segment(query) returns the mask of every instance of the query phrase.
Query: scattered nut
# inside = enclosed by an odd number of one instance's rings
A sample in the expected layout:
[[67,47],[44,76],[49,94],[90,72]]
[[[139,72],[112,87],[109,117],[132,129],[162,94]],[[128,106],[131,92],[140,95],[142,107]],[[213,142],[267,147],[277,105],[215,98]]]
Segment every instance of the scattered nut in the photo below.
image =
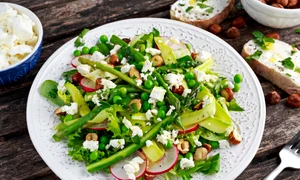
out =
[[280,4],[284,7],[288,5],[289,1],[290,0],[275,0],[272,2]]
[[112,65],[119,65],[120,63],[120,61],[118,55],[114,54],[110,56],[110,60],[109,60]]
[[220,95],[221,93],[221,96],[225,98],[227,102],[230,102],[234,97],[234,95],[232,89],[228,88],[224,88],[226,89],[221,90]]
[[159,55],[156,55],[152,57],[151,61],[155,67],[157,67],[162,66],[164,62],[163,58]]
[[280,35],[278,33],[274,32],[270,33],[269,32],[266,36],[266,37],[271,38],[278,40],[280,40]]
[[235,130],[233,130],[229,135],[228,137],[229,143],[235,145],[239,144],[242,140],[242,139],[239,133]]
[[276,3],[272,3],[271,6],[278,8],[285,8],[280,4]]
[[181,85],[177,88],[174,86],[173,86],[171,91],[174,93],[179,94],[177,95],[182,95],[184,91],[184,87]]
[[96,83],[95,88],[97,90],[105,88],[103,87],[105,86],[101,84],[102,80],[103,79],[99,78],[97,79],[95,85]]
[[86,136],[86,140],[89,141],[97,141],[98,139],[98,135],[95,133],[88,133]]
[[62,107],[58,108],[53,112],[57,115],[60,115],[65,116],[66,114],[66,112],[62,112],[62,108],[60,108]]
[[298,0],[289,0],[288,3],[287,7],[292,8],[296,6],[298,2]]
[[202,102],[201,101],[193,107],[193,110],[201,110],[202,108]]
[[72,77],[72,81],[75,85],[79,85],[81,80],[83,79],[83,76],[78,72],[77,72],[73,74]]
[[222,27],[218,24],[213,24],[209,27],[209,31],[214,34],[218,34],[222,32]]
[[240,32],[239,29],[236,28],[236,27],[232,27],[228,29],[226,33],[227,37],[233,39],[238,38],[240,36]]
[[141,99],[132,99],[129,104],[129,106],[130,106],[135,103],[138,110],[140,110],[142,106]]
[[129,71],[129,76],[132,78],[137,79],[141,79],[141,76],[139,72],[135,67],[131,67]]
[[122,40],[128,44],[129,44],[131,40],[128,38],[123,38]]
[[205,143],[204,142],[203,147],[207,149],[207,150],[209,154],[212,150],[212,148],[210,144]]
[[246,26],[246,23],[243,17],[241,16],[240,16],[235,19],[234,20],[232,23],[232,26],[238,28],[242,28]]
[[197,148],[194,155],[194,160],[196,161],[201,160],[205,160],[207,158],[208,150],[206,148],[202,147],[201,148]]
[[264,0],[261,0],[259,1],[263,3],[266,4],[266,1]]
[[267,103],[271,105],[273,105],[279,103],[281,99],[280,95],[275,91],[272,91],[268,93],[265,97]]
[[190,146],[188,141],[184,141],[183,139],[179,139],[179,143],[177,145],[178,150],[183,154],[187,154],[189,151],[189,146]]
[[194,60],[196,59],[199,54],[200,53],[196,53],[192,52],[191,55]]
[[145,173],[144,178],[142,179],[147,180],[153,180],[155,177],[155,175],[153,175]]
[[292,94],[288,97],[287,101],[287,105],[291,107],[298,108],[300,107],[300,95],[298,94]]

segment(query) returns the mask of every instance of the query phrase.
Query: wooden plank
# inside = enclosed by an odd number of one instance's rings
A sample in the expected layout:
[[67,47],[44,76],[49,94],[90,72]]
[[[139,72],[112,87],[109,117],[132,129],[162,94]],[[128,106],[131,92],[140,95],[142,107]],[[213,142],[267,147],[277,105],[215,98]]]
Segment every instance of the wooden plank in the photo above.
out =
[[43,8],[48,8],[54,5],[61,5],[67,2],[70,2],[74,0],[53,0],[49,1],[41,0],[34,0],[34,2],[29,0],[11,0],[8,2],[18,4],[23,6],[33,11],[38,10],[45,9]]

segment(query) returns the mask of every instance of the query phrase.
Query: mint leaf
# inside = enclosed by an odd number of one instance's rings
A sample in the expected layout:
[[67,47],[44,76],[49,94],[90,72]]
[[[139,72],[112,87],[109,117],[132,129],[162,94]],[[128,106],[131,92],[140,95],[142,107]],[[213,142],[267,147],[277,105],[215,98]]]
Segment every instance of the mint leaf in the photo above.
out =
[[193,6],[189,6],[186,10],[186,12],[188,12],[193,9]]
[[264,34],[259,31],[255,31],[252,33],[254,37],[254,42],[258,45],[263,49],[266,49],[267,47],[266,45],[269,43],[273,43],[275,42],[273,38],[268,38],[264,36]]
[[294,68],[294,62],[293,64],[292,59],[293,58],[289,57],[280,62],[282,63],[282,64],[285,68],[293,70]]
[[300,29],[296,29],[295,32],[298,34],[300,34]]
[[246,56],[246,60],[251,61],[253,59],[258,60],[262,53],[263,52],[259,50],[258,49],[255,53],[247,57]]

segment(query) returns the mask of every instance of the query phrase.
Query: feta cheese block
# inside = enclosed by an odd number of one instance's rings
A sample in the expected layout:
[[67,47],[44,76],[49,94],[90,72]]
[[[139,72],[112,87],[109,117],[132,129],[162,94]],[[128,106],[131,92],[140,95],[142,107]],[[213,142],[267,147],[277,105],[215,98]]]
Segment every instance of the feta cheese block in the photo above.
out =
[[180,21],[191,24],[204,29],[208,29],[212,24],[218,24],[220,23],[226,18],[233,7],[235,2],[235,0],[208,0],[204,1],[190,0],[177,0],[171,7],[170,13],[171,19],[177,20]]
[[244,45],[241,55],[246,59],[249,56],[257,52],[262,52],[259,58],[254,59],[250,60],[246,60],[254,71],[257,74],[265,78],[285,91],[289,94],[300,94],[300,51],[296,48],[284,42],[277,40],[275,42],[271,47],[265,50],[260,47],[252,40],[251,40]]

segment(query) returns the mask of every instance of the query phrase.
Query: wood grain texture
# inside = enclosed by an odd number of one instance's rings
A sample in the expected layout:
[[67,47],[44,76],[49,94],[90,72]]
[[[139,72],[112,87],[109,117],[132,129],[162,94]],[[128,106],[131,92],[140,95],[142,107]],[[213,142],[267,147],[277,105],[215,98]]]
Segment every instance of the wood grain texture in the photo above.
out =
[[[138,17],[154,17],[169,18],[169,11],[170,5],[176,0],[166,0],[162,1],[152,0],[146,0],[142,1],[136,0],[90,0],[86,1],[72,0],[10,0],[9,2],[20,4],[26,6],[38,15],[44,27],[44,40],[42,52],[40,59],[35,67],[26,77],[15,83],[4,87],[0,87],[0,179],[39,179],[46,180],[59,179],[46,165],[35,150],[31,142],[27,131],[26,118],[26,107],[27,99],[31,84],[39,70],[52,53],[69,40],[74,37],[84,28],[93,28],[103,24],[123,19]],[[281,101],[278,105],[267,106],[267,116],[264,134],[260,147],[254,159],[244,172],[237,179],[241,180],[248,179],[252,180],[261,179],[265,176],[279,164],[279,160],[278,153],[287,141],[300,130],[299,122],[300,116],[299,109],[293,109],[286,106],[286,100],[287,94],[263,78],[258,77],[265,94],[272,90],[276,90],[282,97]],[[281,39],[291,44],[295,43],[300,47],[300,35],[295,34],[295,29],[300,28],[300,26],[292,28],[280,30],[268,28],[258,24],[248,16],[245,12],[234,9],[227,19],[221,25],[224,30],[228,29],[231,25],[232,20],[236,17],[241,15],[246,19],[247,27],[241,29],[241,36],[236,39],[227,39],[224,33],[219,36],[230,44],[238,52],[242,51],[243,44],[252,38],[252,31],[259,30],[264,33],[273,32],[277,32],[281,35]],[[299,171],[293,170],[286,170],[276,179],[284,179],[293,180],[300,179],[300,175]]]

